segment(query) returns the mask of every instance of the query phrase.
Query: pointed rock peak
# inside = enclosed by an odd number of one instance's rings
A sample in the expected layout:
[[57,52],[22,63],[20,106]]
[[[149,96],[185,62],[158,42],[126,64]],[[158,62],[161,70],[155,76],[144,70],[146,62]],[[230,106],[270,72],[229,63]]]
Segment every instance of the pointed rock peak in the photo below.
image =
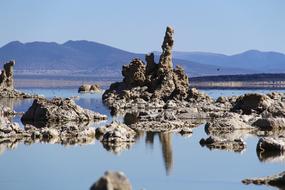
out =
[[173,68],[172,57],[172,49],[174,42],[173,38],[174,30],[172,27],[168,26],[167,26],[165,34],[163,43],[161,47],[162,47],[162,54],[161,54],[159,63],[162,67],[166,68],[171,69]]

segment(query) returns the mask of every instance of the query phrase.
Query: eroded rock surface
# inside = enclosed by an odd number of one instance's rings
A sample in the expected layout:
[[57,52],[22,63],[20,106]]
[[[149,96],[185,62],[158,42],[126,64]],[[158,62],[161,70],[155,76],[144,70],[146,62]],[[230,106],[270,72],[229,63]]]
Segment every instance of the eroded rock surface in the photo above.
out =
[[130,181],[128,179],[125,174],[121,172],[117,172],[107,171],[102,177],[98,179],[98,181],[91,186],[90,190],[131,190],[132,188]]
[[16,62],[13,60],[4,64],[3,69],[4,70],[0,70],[0,98],[35,98],[40,97],[37,95],[33,95],[22,92],[15,90],[14,85],[14,66]]
[[86,109],[84,109],[77,105],[72,99],[68,98],[64,99],[60,98],[53,98],[52,100],[42,99],[35,99],[31,107],[24,114],[21,119],[23,123],[32,123],[30,124],[45,123],[49,122],[63,123],[69,121],[73,121],[78,122],[87,121],[106,120],[108,116]]
[[146,65],[141,59],[133,59],[129,65],[124,65],[122,71],[123,81],[112,84],[108,90],[107,89],[103,95],[103,100],[107,106],[116,111],[121,109],[136,108],[146,109],[153,108],[162,108],[168,100],[173,100],[180,101],[185,100],[208,101],[206,102],[212,101],[210,97],[197,91],[197,90],[189,88],[189,80],[183,69],[180,67],[173,68],[172,58],[173,36],[174,31],[171,27],[167,27],[162,47],[162,53],[158,63],[155,63],[153,53],[146,55]]

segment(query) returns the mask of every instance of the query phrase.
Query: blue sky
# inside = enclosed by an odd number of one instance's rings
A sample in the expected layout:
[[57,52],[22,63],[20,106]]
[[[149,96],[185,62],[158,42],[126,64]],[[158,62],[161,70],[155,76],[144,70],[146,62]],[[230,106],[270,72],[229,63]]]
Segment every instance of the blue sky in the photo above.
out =
[[70,40],[85,40],[96,41],[130,51],[143,53],[155,50],[159,51],[166,25],[172,25],[175,30],[175,51],[203,51],[230,54],[238,53],[250,49],[257,49],[265,51],[277,51],[285,53],[285,0],[279,0],[179,0],[175,1],[165,0],[120,0],[51,0],[0,0],[0,47],[11,41],[18,40],[23,42],[40,41],[53,41],[61,43]]

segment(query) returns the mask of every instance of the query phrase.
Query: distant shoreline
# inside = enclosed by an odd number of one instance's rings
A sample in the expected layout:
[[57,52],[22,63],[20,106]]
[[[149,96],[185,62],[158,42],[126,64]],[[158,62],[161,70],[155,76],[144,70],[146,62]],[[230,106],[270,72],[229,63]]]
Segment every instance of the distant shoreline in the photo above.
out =
[[[256,74],[234,75],[203,76],[190,78],[190,86],[202,89],[285,89],[285,74]],[[96,83],[100,84],[103,88],[107,88],[111,83],[122,80],[122,77],[106,77],[87,75],[76,76],[76,75],[63,76],[57,75],[15,75],[15,84],[17,88],[76,88],[83,84],[89,84]]]

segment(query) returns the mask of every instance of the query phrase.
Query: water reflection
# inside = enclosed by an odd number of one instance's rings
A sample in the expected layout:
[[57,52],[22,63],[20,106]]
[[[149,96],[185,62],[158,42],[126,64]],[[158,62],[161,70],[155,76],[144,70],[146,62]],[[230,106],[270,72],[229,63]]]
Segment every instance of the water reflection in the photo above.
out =
[[160,133],[159,136],[160,141],[162,149],[163,157],[166,171],[167,175],[171,174],[172,169],[173,165],[173,157],[172,144],[172,140],[171,138],[172,134],[170,133]]

